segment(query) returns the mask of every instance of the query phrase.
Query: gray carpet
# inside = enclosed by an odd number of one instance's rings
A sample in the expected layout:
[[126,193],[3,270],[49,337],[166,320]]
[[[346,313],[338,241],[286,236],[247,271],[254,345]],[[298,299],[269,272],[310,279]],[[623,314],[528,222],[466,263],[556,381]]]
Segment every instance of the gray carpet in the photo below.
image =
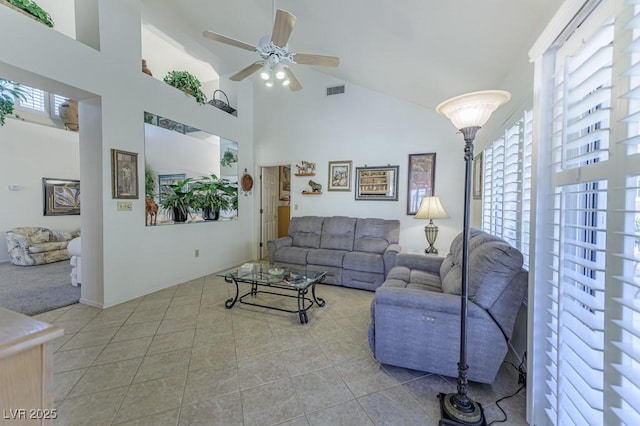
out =
[[7,263],[0,263],[0,306],[30,316],[79,302],[80,297],[80,287],[75,287],[71,285],[70,273],[72,268],[68,260],[49,264],[34,266],[18,266]]

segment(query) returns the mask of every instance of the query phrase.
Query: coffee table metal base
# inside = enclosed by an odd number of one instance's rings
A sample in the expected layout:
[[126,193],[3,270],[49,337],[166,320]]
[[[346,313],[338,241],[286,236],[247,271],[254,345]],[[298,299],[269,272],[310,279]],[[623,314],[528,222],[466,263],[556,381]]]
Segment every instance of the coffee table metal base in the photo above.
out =
[[[290,290],[296,292],[296,295],[278,293],[266,290],[258,290],[258,286],[270,287],[255,282],[241,281],[240,282],[251,284],[251,290],[243,295],[239,295],[239,291],[238,280],[230,277],[225,277],[226,282],[235,284],[236,292],[234,297],[227,299],[225,303],[225,308],[230,309],[238,302],[244,304],[292,313],[297,313],[301,324],[308,323],[307,310],[312,307],[314,303],[321,307],[325,306],[325,301],[321,298],[316,296],[315,289],[316,285],[315,281],[310,287],[304,288],[294,288],[276,287],[282,290]],[[246,301],[244,299],[248,296],[255,297],[258,293],[270,294],[285,297],[295,298],[297,301],[297,310],[284,309],[279,307]],[[307,297],[309,292],[309,288],[311,288],[311,297]]]

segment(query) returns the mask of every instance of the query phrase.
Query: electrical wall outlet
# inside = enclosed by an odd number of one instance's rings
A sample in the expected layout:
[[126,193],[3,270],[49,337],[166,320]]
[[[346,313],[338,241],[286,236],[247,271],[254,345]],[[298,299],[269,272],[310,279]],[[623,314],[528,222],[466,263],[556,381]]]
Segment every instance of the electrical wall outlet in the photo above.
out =
[[120,211],[132,211],[132,207],[133,203],[130,201],[118,201],[117,204],[117,210]]

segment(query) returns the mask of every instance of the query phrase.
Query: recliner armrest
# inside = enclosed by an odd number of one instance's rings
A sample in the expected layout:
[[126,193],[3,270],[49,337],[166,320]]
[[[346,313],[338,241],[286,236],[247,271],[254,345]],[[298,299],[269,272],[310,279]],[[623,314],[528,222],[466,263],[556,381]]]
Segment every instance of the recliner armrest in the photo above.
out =
[[444,259],[443,257],[428,256],[419,254],[400,253],[396,258],[396,266],[404,266],[410,269],[415,269],[439,275],[441,265]]
[[[428,291],[408,288],[389,288],[381,287],[376,290],[375,301],[375,305],[384,305],[401,306],[405,308],[421,310],[426,313],[431,312],[435,312],[459,316],[461,308],[461,297],[458,295]],[[488,316],[486,311],[481,307],[470,301],[468,303],[468,313],[469,317],[484,318]]]
[[383,258],[385,271],[385,277],[386,277],[391,268],[396,265],[396,258],[398,254],[399,254],[401,250],[401,246],[398,244],[390,244],[385,250],[383,254]]

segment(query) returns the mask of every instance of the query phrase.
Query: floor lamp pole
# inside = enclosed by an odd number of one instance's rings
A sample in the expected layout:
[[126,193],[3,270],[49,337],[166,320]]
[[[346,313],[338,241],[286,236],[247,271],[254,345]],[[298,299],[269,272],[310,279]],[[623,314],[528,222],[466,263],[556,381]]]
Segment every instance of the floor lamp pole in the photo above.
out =
[[460,130],[465,138],[465,174],[463,235],[462,252],[461,310],[460,335],[460,355],[458,366],[457,393],[453,394],[439,394],[442,418],[439,422],[441,426],[459,425],[470,426],[484,426],[486,422],[481,405],[468,398],[468,382],[467,375],[468,367],[466,359],[466,326],[468,311],[468,277],[469,273],[468,256],[468,246],[470,230],[471,184],[474,149],[473,144],[476,134],[480,127],[467,127]]

